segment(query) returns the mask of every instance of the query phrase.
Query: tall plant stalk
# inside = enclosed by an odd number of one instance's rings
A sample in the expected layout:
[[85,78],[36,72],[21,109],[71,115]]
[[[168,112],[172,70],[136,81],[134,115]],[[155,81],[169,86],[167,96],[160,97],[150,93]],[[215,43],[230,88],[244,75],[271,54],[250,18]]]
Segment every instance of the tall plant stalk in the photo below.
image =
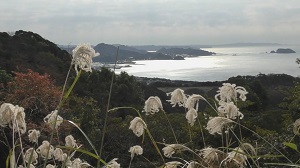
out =
[[[116,54],[114,67],[112,76],[111,81],[110,89],[109,91],[109,95],[107,103],[107,106],[105,114],[104,124],[102,136],[101,141],[99,154],[99,158],[101,158],[103,149],[104,140],[106,131],[108,115],[110,103],[111,100],[112,88],[115,75],[115,71],[118,58],[119,51],[119,47],[117,48],[117,52]],[[100,160],[98,160],[97,164],[97,168],[101,167],[100,166]]]

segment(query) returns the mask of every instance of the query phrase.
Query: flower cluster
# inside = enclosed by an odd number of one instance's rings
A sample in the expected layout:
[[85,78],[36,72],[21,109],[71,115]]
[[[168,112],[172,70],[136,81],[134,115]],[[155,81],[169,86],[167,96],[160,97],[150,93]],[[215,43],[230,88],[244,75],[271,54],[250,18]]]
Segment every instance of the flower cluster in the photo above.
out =
[[92,58],[96,56],[95,50],[88,44],[80,44],[71,52],[73,52],[72,57],[73,57],[72,62],[75,66],[75,70],[78,75],[78,68],[79,68],[85,71],[90,72],[93,70],[91,69],[92,63]]
[[53,111],[44,118],[44,122],[48,124],[49,125],[51,129],[57,129],[62,122],[63,122],[63,118],[62,117],[58,115],[58,111],[56,110]]
[[0,108],[0,126],[2,127],[6,127],[8,124],[10,128],[13,129],[13,132],[18,132],[22,134],[24,134],[26,131],[25,112],[23,107],[16,106],[9,103],[3,103]]
[[186,150],[189,150],[189,148],[181,144],[168,144],[170,145],[165,145],[167,146],[162,149],[164,153],[165,156],[169,158],[172,157],[173,154],[175,153],[179,153]]
[[144,129],[148,128],[147,127],[146,123],[139,117],[135,117],[130,123],[130,125],[129,129],[131,129],[136,136],[141,137],[139,136],[143,135],[144,131]]
[[130,147],[129,151],[131,154],[131,158],[135,157],[133,156],[136,155],[142,155],[143,153],[143,148],[141,146],[137,145]]
[[246,94],[248,93],[245,88],[240,86],[236,86],[235,84],[225,83],[223,83],[223,86],[219,88],[219,89],[217,92],[219,93],[215,95],[215,99],[219,102],[219,104],[232,102],[236,102],[239,94],[239,98],[243,101],[247,100],[246,99]]
[[145,101],[145,105],[143,111],[144,113],[145,111],[146,115],[154,114],[160,111],[160,109],[163,110],[162,104],[160,99],[158,99],[160,98],[156,96],[152,96],[150,97]]

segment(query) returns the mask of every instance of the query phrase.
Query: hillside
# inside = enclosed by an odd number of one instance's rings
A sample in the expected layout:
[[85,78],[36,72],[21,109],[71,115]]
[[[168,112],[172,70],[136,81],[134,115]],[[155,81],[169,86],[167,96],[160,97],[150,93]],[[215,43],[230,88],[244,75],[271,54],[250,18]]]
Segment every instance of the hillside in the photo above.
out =
[[57,45],[43,38],[39,35],[35,33],[28,31],[19,30],[15,32],[15,35],[11,36],[5,32],[0,33],[0,69],[3,69],[9,72],[15,71],[22,72],[27,71],[27,69],[31,69],[36,72],[49,74],[54,79],[60,82],[64,81],[67,72],[70,65],[71,58],[69,54],[65,51],[60,49]]

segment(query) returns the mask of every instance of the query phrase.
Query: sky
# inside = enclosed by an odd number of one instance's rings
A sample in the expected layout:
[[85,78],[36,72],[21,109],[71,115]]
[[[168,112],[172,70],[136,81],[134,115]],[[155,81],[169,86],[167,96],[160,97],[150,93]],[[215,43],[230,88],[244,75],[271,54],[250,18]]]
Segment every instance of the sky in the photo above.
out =
[[287,44],[300,44],[300,0],[182,0],[0,0],[0,32],[13,32],[18,30],[31,31],[57,44],[65,45],[70,44],[89,43],[95,45],[101,43],[131,45],[194,45],[223,44],[241,42],[276,43]]

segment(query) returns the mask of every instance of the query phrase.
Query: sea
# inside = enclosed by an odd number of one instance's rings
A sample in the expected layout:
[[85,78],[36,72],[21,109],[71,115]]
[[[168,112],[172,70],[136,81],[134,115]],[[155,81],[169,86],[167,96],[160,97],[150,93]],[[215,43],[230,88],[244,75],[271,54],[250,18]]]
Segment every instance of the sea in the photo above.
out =
[[[201,48],[201,49],[217,53],[215,55],[209,56],[187,57],[183,60],[145,60],[135,61],[136,63],[116,70],[116,74],[124,71],[131,75],[140,77],[159,78],[163,78],[173,80],[198,81],[200,82],[213,81],[223,81],[228,79],[228,78],[240,75],[250,75],[255,76],[261,74],[287,74],[296,77],[300,77],[300,65],[296,64],[296,59],[300,57],[300,45],[280,45],[276,46],[263,46],[223,47]],[[275,51],[279,48],[288,48],[293,49],[296,53],[285,54],[271,53],[269,52],[275,49]]]

